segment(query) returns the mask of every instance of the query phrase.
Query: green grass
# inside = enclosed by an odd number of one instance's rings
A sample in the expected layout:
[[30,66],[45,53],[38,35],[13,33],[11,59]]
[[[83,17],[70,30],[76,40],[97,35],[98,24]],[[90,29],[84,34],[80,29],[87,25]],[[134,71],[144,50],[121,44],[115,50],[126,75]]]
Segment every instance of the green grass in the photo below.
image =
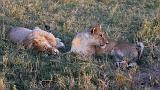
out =
[[[160,0],[79,0],[18,0],[1,0],[0,3],[0,59],[0,85],[2,79],[5,84],[7,90],[28,90],[32,89],[43,90],[45,89],[50,90],[105,90],[103,89],[112,90],[158,90],[160,87]],[[138,67],[134,68],[130,70],[117,70],[113,64],[114,63],[113,59],[112,59],[107,56],[101,56],[97,57],[92,60],[83,60],[79,59],[75,56],[67,53],[70,49],[71,41],[76,33],[83,30],[98,22],[101,24],[104,31],[106,31],[111,38],[117,40],[123,40],[129,42],[136,42],[137,40],[142,41],[145,45],[144,52],[142,58],[138,63]],[[32,29],[37,26],[52,33],[57,37],[61,38],[64,43],[65,43],[66,47],[59,56],[55,56],[42,54],[39,55],[35,54],[29,50],[25,50],[23,47],[15,45],[8,39],[8,33],[11,27],[16,27],[14,26],[19,26],[28,28]]]

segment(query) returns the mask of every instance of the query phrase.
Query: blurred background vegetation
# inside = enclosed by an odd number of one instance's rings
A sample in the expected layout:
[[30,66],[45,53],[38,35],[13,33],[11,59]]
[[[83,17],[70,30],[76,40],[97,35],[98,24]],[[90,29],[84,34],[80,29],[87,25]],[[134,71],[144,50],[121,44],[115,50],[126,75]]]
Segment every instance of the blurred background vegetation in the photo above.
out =
[[[0,68],[0,87],[4,85],[6,90],[159,90],[160,88],[160,0],[0,0]],[[112,58],[111,60],[108,56],[102,56],[95,58],[92,60],[81,60],[74,56],[67,53],[70,49],[72,39],[77,32],[82,31],[86,29],[97,22],[98,22],[102,25],[102,29],[107,32],[110,38],[117,40],[122,40],[133,43],[137,41],[142,41],[145,45],[144,52],[142,58],[138,63],[138,66],[129,70],[119,70],[115,69]],[[36,26],[38,26],[44,30],[53,33],[57,37],[61,38],[64,43],[65,43],[66,47],[59,56],[50,56],[43,54],[38,55],[33,53],[29,50],[25,50],[23,47],[13,44],[8,38],[8,33],[11,27],[18,27],[24,27],[32,29]]]

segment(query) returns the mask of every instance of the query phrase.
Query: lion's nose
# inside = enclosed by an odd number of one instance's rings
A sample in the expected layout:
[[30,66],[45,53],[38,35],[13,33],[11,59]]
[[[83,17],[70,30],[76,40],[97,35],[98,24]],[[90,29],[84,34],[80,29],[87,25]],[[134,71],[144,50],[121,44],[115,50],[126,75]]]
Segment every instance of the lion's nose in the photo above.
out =
[[106,41],[106,44],[110,43],[108,42],[110,41]]

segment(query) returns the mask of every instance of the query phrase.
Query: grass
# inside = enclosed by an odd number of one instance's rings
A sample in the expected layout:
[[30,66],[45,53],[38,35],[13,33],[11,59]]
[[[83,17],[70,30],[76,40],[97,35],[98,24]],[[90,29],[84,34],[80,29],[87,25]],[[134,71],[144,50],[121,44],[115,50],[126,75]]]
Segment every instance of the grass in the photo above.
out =
[[[34,89],[41,90],[104,90],[158,90],[160,87],[160,0],[79,0],[45,0],[47,1],[39,0],[1,0],[0,3],[0,47],[0,86],[5,87],[6,90],[30,90]],[[128,70],[117,70],[113,64],[114,60],[106,56],[101,56],[97,57],[92,60],[82,60],[77,58],[77,57],[64,52],[70,51],[71,41],[76,33],[84,30],[93,24],[99,22],[102,26],[103,30],[107,32],[110,37],[116,40],[122,40],[133,43],[137,41],[142,41],[145,45],[144,52],[140,61],[138,61],[138,66],[132,69]],[[61,38],[64,43],[65,43],[66,47],[59,56],[50,56],[43,54],[39,55],[35,54],[29,50],[25,50],[22,46],[14,45],[8,38],[8,33],[11,27],[15,27],[17,26],[25,27],[31,29],[37,26],[47,31],[53,33],[57,37]]]

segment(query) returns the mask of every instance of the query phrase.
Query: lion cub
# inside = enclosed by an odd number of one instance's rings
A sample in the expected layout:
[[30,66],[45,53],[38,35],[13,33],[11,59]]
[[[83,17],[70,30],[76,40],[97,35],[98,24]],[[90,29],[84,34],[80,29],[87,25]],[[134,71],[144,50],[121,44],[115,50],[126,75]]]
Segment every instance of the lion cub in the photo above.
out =
[[54,38],[56,37],[52,34],[43,30],[38,27],[34,27],[36,28],[32,30],[26,28],[18,27],[16,28],[11,29],[11,31],[9,35],[10,36],[10,40],[14,42],[14,43],[21,44],[27,48],[31,48],[39,52],[44,52],[50,54],[58,54],[59,52],[57,48],[64,47],[64,45],[59,38]]
[[95,54],[95,46],[103,46],[107,43],[108,43],[106,36],[104,31],[102,31],[101,27],[102,26],[98,24],[90,28],[89,29],[89,30],[82,32],[78,33],[74,38],[72,41],[71,52],[72,52],[84,57],[90,57]]
[[[140,59],[141,56],[144,48],[144,44],[142,42],[138,42],[134,44],[133,43],[123,42],[113,40],[109,39],[108,41],[109,43],[104,46],[106,47],[96,47],[96,54],[108,54],[115,57],[116,63],[118,67],[120,64],[127,63],[127,67],[131,67],[130,66],[132,67],[133,63],[131,62],[134,62],[139,59]],[[129,61],[127,60],[128,61],[125,60],[126,58],[130,60]]]

